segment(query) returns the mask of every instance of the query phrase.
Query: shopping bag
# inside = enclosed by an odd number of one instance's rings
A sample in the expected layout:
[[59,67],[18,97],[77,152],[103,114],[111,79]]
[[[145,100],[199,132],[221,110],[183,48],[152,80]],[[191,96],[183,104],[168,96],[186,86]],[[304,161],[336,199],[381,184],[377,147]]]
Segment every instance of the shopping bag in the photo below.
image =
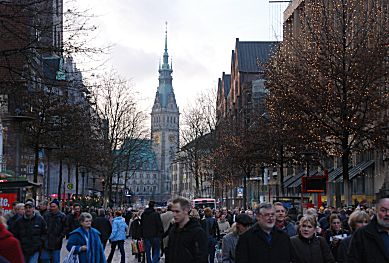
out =
[[138,251],[136,242],[133,240],[131,242],[132,253],[133,255],[138,254]]
[[66,257],[64,258],[63,263],[79,263],[79,259],[78,255],[74,253],[74,251],[76,247],[74,245]]
[[144,241],[143,240],[139,240],[137,243],[138,247],[138,252],[141,253],[145,252],[144,245]]

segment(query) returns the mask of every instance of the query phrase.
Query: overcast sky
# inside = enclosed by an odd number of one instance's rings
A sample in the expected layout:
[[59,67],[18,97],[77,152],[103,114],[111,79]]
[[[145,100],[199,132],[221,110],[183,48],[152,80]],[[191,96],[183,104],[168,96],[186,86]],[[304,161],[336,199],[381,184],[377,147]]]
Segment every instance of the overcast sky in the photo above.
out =
[[182,111],[191,99],[201,91],[217,87],[217,81],[223,71],[230,73],[231,52],[234,48],[236,38],[245,41],[261,41],[276,40],[277,30],[281,29],[281,16],[282,10],[285,6],[270,4],[268,0],[78,0],[83,8],[89,8],[91,13],[98,16],[93,20],[98,26],[98,35],[95,41],[101,44],[114,44],[107,65],[116,69],[122,75],[132,79],[137,90],[141,91],[143,108],[150,112],[158,85],[158,66],[164,50],[165,21],[168,21],[168,54],[173,61],[173,85],[178,105]]

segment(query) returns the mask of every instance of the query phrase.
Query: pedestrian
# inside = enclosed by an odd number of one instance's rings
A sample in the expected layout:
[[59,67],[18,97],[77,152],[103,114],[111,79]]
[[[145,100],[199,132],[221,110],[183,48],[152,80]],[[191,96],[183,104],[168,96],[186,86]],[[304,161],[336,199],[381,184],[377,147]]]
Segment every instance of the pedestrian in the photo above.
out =
[[264,263],[287,263],[294,262],[293,254],[293,249],[289,237],[285,232],[274,227],[275,225],[275,209],[271,203],[262,203],[256,210],[256,215],[257,223],[250,229],[240,236],[236,248],[236,263],[255,263],[259,262]]
[[252,226],[253,222],[252,218],[246,214],[240,214],[235,217],[235,221],[237,221],[232,225],[231,230],[232,231],[222,238],[222,262],[225,263],[235,263],[235,255],[236,245],[238,241],[240,235],[244,233]]
[[112,227],[110,222],[109,221],[105,216],[105,210],[102,208],[101,207],[98,211],[98,215],[97,216],[92,222],[92,227],[96,229],[100,232],[100,239],[104,249],[105,249],[106,245],[107,242],[112,231]]
[[[173,219],[173,212],[171,211],[172,207],[172,205],[170,202],[167,207],[167,211],[164,213],[163,213],[160,215],[163,227],[164,234],[165,233],[168,231]],[[168,236],[167,236],[162,239],[161,253],[162,251],[161,257],[164,253],[164,251],[167,246],[168,240]]]
[[218,223],[218,227],[220,232],[220,238],[221,238],[227,234],[229,232],[230,228],[230,224],[226,219],[226,215],[224,214],[220,214],[220,216],[217,222]]
[[330,226],[325,233],[325,237],[327,242],[336,261],[337,261],[338,252],[338,248],[340,244],[340,241],[345,238],[349,235],[348,231],[342,228],[342,224],[340,216],[337,214],[332,214],[329,219],[329,222]]
[[165,260],[166,263],[208,263],[208,255],[207,238],[205,233],[198,220],[189,217],[189,212],[191,208],[191,204],[189,200],[181,197],[175,198],[172,203],[172,210],[174,217],[174,224],[169,232],[169,238]]
[[145,254],[143,250],[138,246],[139,242],[142,242],[142,229],[140,216],[138,211],[133,211],[133,217],[131,221],[130,228],[130,234],[132,239],[136,246],[136,251],[133,252],[133,253],[139,262],[145,262]]
[[389,262],[389,196],[388,196],[379,200],[376,205],[377,214],[371,221],[369,224],[357,230],[353,235],[348,253],[348,259],[347,263],[360,263],[383,262]]
[[2,258],[3,262],[10,263],[25,263],[24,258],[21,247],[19,241],[15,238],[11,232],[7,230],[6,221],[5,217],[0,217],[0,257]]
[[[78,203],[74,203],[72,207],[72,211],[67,216],[68,233],[69,233],[76,229],[79,227],[80,227],[80,223],[79,219],[81,212],[81,205]],[[70,234],[66,234],[68,239],[68,235]]]
[[12,203],[12,208],[11,212],[8,213],[4,215],[5,222],[6,222],[17,213],[16,210],[16,205],[21,202],[16,201]]
[[366,225],[370,222],[370,217],[365,211],[357,210],[350,215],[348,222],[351,231],[351,235],[350,235],[342,240],[341,241],[338,250],[337,261],[339,263],[343,263],[348,262],[347,259],[347,252],[354,232],[358,229]]
[[147,208],[144,211],[141,216],[142,234],[143,239],[145,243],[145,250],[147,261],[149,263],[158,263],[160,258],[161,241],[164,231],[161,218],[159,214],[154,210],[155,203],[154,201],[150,201]]
[[100,240],[100,232],[92,227],[92,215],[89,213],[81,213],[79,217],[80,226],[69,234],[69,239],[66,246],[67,250],[70,251],[74,245],[75,246],[74,253],[79,256],[79,263],[105,263],[106,261],[104,250],[102,244]]
[[286,209],[282,203],[280,202],[276,202],[275,204],[274,202],[276,220],[275,227],[280,230],[284,231],[290,237],[295,236],[297,233],[295,225],[292,223],[287,221],[286,218],[287,212],[286,214]]
[[217,241],[220,237],[220,232],[219,227],[217,221],[213,216],[211,208],[207,207],[204,210],[204,217],[201,221],[201,225],[203,228],[206,234],[208,241],[208,253],[209,263],[214,263],[214,259],[215,255]]
[[47,225],[47,238],[44,243],[44,248],[41,254],[41,259],[42,263],[60,263],[60,253],[62,246],[63,239],[66,235],[67,231],[67,224],[66,215],[59,210],[59,201],[55,198],[50,204],[49,209],[49,213],[45,213],[44,219]]
[[128,227],[122,215],[121,211],[116,211],[115,213],[115,217],[112,222],[112,232],[109,238],[109,239],[111,243],[111,250],[109,255],[107,261],[109,263],[111,262],[115,251],[117,246],[118,246],[121,254],[121,263],[125,263],[125,257],[124,242],[126,239],[126,232]]
[[40,202],[38,208],[39,211],[41,216],[43,217],[47,214],[49,213],[48,207],[49,203],[47,200],[44,200]]
[[8,229],[12,231],[12,229],[14,224],[19,218],[23,217],[25,210],[24,205],[23,203],[19,203],[15,205],[15,207],[14,211],[15,211],[14,215],[7,220]]
[[12,232],[19,241],[21,246],[26,263],[37,263],[38,261],[40,252],[43,247],[43,242],[47,237],[47,225],[45,221],[34,209],[34,201],[27,201],[24,206],[25,210],[24,216],[18,219],[13,225]]
[[199,213],[197,209],[194,208],[190,210],[189,217],[192,218],[193,218],[199,221],[200,223],[201,218]]
[[294,249],[296,262],[307,263],[313,262],[316,263],[335,263],[335,260],[325,239],[320,236],[316,236],[317,221],[315,216],[309,215],[305,215],[300,219],[299,224],[298,235],[291,237],[291,242]]

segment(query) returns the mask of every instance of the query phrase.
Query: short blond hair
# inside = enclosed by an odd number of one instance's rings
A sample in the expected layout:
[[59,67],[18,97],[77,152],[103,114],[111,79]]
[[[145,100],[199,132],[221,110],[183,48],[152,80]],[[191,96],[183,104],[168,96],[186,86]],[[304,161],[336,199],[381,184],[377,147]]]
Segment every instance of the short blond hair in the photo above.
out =
[[351,214],[349,218],[348,223],[352,231],[355,231],[357,221],[364,220],[366,220],[368,223],[370,220],[370,218],[368,214],[364,211],[360,210],[356,210]]
[[313,227],[317,227],[317,221],[315,216],[311,215],[305,215],[300,219],[299,224],[299,228],[301,227],[303,223],[307,222],[311,224]]

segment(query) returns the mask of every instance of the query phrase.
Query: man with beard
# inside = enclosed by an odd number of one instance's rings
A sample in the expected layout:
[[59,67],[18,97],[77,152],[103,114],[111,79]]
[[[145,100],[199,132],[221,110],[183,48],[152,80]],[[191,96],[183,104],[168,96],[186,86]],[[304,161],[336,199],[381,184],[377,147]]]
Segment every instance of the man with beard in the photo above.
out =
[[69,237],[69,233],[81,226],[80,225],[79,218],[81,214],[81,205],[77,203],[73,203],[73,208],[71,213],[67,215],[67,223],[68,229],[67,238]]
[[376,205],[377,214],[368,225],[359,229],[354,233],[348,253],[348,263],[354,263],[385,262],[389,262],[389,196],[379,200]]
[[239,237],[236,249],[236,263],[254,263],[258,262],[265,263],[286,263],[295,262],[292,257],[293,253],[292,254],[293,249],[288,235],[284,232],[274,227],[275,225],[275,209],[271,203],[262,203],[256,210],[256,216],[257,222],[254,226]]

